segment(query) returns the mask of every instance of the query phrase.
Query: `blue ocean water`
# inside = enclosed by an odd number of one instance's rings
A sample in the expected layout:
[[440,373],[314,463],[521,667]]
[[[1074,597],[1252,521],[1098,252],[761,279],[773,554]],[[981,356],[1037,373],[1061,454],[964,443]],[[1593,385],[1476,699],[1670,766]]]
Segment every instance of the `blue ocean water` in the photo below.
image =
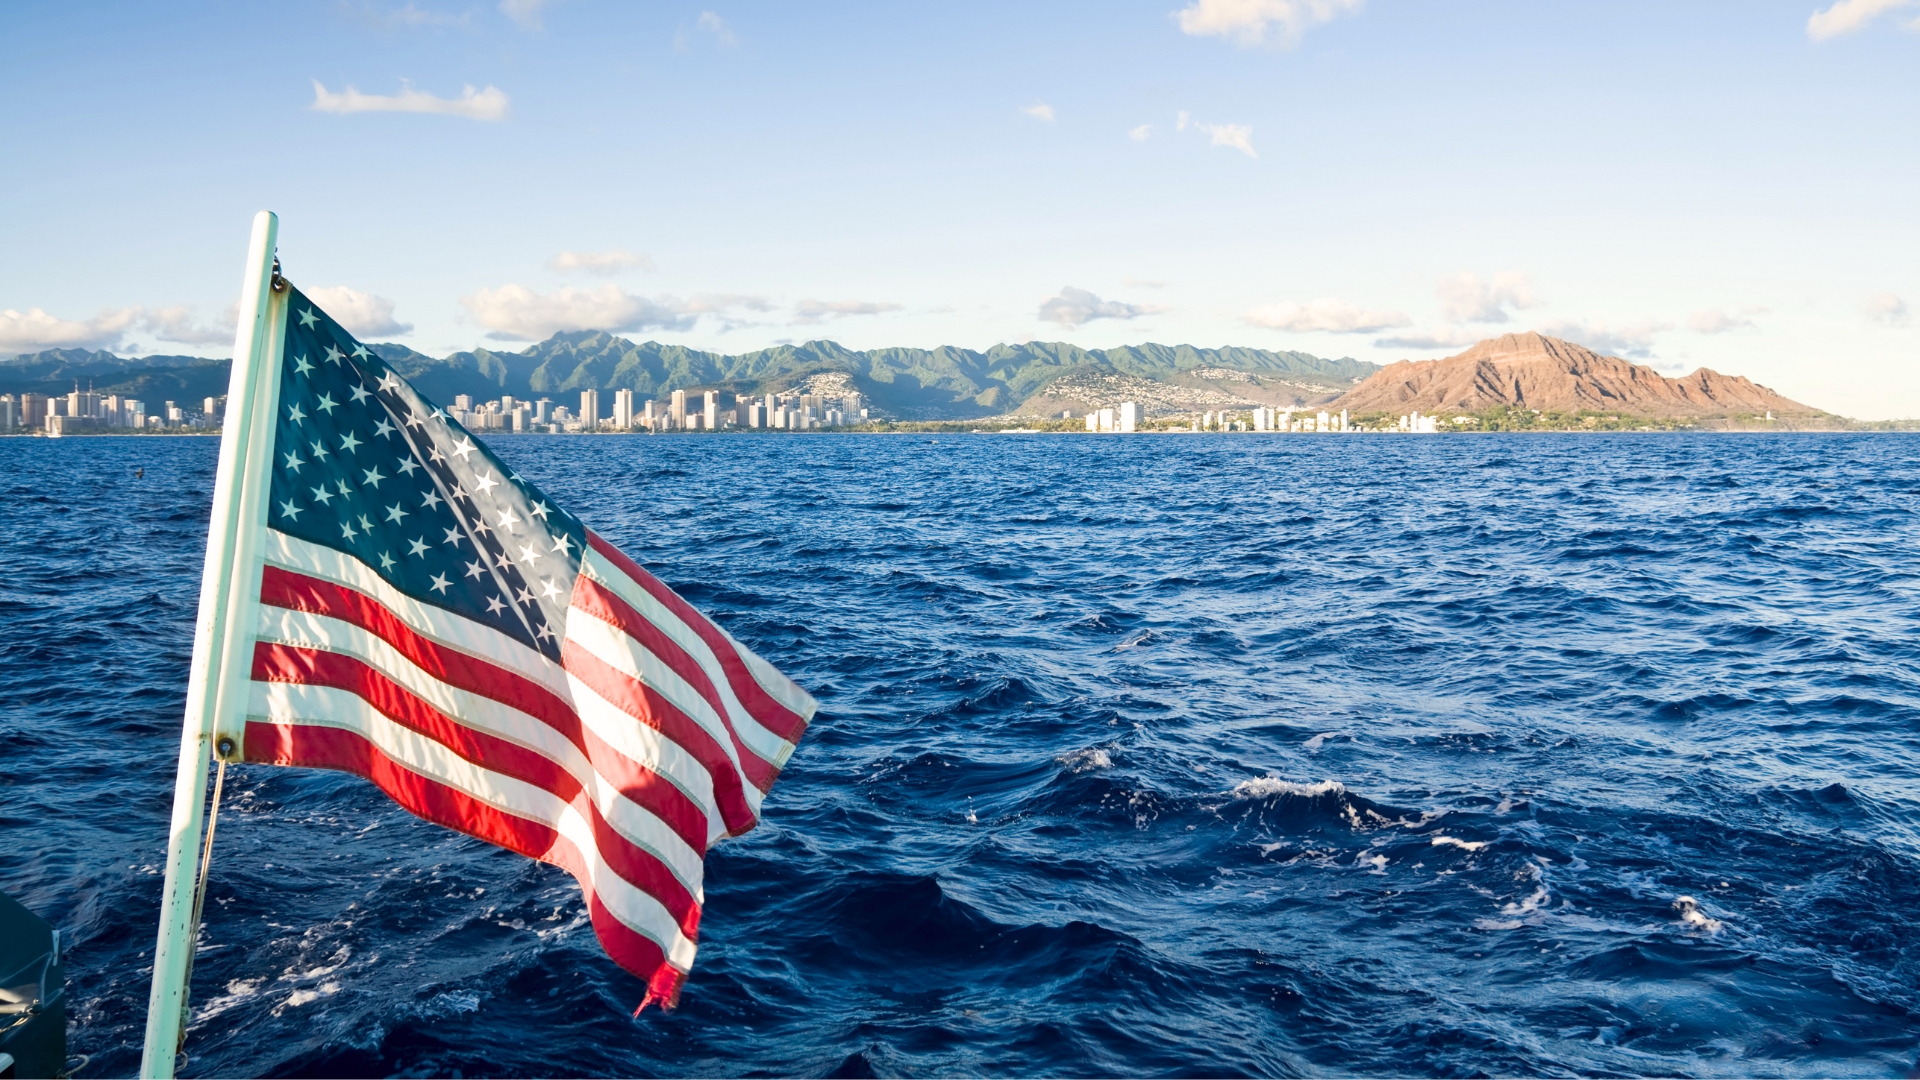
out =
[[[263,766],[230,770],[199,957],[185,1075],[1903,1075],[1920,1049],[1920,444],[1905,436],[1082,437],[1078,436],[497,438],[501,455],[820,697],[822,712],[772,796],[763,828],[711,854],[700,958],[677,1011],[628,1016],[643,990],[602,955],[565,874],[411,819],[364,781]],[[173,768],[214,457],[213,439],[0,439],[0,887],[58,923],[69,947],[71,1043],[89,1077],[130,1074],[138,1062]]]

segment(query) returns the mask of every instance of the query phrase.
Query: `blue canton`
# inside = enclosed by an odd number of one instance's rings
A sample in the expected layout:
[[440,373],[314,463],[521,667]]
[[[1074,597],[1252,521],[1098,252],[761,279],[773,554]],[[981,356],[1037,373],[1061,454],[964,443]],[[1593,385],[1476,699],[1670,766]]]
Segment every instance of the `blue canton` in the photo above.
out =
[[362,562],[402,593],[502,632],[557,660],[567,609],[583,553],[586,528],[513,471],[291,285],[273,459],[271,528],[345,553]]

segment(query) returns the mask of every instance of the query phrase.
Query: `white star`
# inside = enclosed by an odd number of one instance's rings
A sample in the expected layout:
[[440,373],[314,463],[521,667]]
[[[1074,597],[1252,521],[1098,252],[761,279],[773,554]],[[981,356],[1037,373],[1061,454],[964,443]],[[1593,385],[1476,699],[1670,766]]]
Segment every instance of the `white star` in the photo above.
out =
[[509,480],[515,483],[519,483],[523,480],[517,472],[509,472]]
[[405,516],[409,516],[397,501],[393,506],[386,508],[387,515],[386,520],[395,523],[400,523]]
[[506,527],[511,529],[521,521],[509,508],[501,513],[498,523],[501,527]]
[[339,495],[343,497],[350,497],[353,493],[344,480],[336,481],[336,487]]
[[383,570],[390,572],[396,564],[396,560],[392,559],[389,553],[383,552],[379,557]]
[[466,564],[467,572],[465,576],[469,578],[479,578],[485,571],[484,565],[480,562],[469,562]]
[[429,491],[424,494],[422,506],[433,510],[437,510],[442,501],[435,492]]
[[489,495],[492,487],[499,486],[499,482],[491,477],[490,471],[480,473],[475,485],[482,495]]
[[533,544],[529,543],[521,546],[521,561],[530,563],[541,557]]
[[323,485],[313,489],[313,498],[324,505],[329,505],[330,499],[335,496]]
[[380,473],[377,466],[369,470],[363,470],[364,479],[362,483],[371,486],[376,489],[381,481],[388,478]]
[[349,430],[342,439],[342,449],[351,452],[357,452],[357,447],[362,443]]
[[537,626],[535,632],[538,640],[543,641],[551,639],[554,635],[544,622]]
[[534,502],[530,513],[544,521],[547,517],[549,513],[549,509],[544,502],[537,501]]
[[398,379],[389,371],[379,382],[380,390],[392,392],[397,390],[400,384]]
[[461,534],[457,528],[444,528],[445,538],[442,543],[457,546],[465,537]]
[[512,561],[503,551],[494,556],[496,568],[505,569],[512,567]]
[[411,549],[408,553],[411,556],[424,556],[428,549],[423,538],[418,538],[409,542]]
[[395,429],[386,419],[380,419],[376,421],[375,435],[389,438]]
[[330,394],[323,394],[317,404],[317,408],[325,412],[330,416],[331,412],[339,406],[331,399]]
[[358,519],[363,531],[371,532],[373,525],[365,515],[360,515]]
[[475,517],[470,524],[473,531],[484,535],[489,534],[493,531],[486,523],[483,518]]
[[429,460],[436,462],[445,462],[445,457],[441,452],[437,444],[429,444]]
[[297,423],[303,421],[307,415],[300,408],[297,403],[289,406],[289,421]]
[[299,319],[304,328],[312,328],[317,321],[313,311],[309,308],[298,315]]
[[397,468],[398,473],[404,476],[411,477],[409,476],[420,467],[410,458],[403,458]]
[[357,535],[351,522],[343,522],[341,526],[343,531],[343,537],[348,540],[354,539]]
[[555,537],[552,552],[561,555],[563,558],[570,557],[571,539],[563,534]]
[[411,427],[418,427],[425,425],[426,417],[416,410],[410,408],[409,415],[405,423]]
[[290,500],[282,501],[281,508],[281,512],[284,517],[297,521],[298,515],[303,511]]
[[286,459],[285,467],[292,470],[297,474],[299,470],[306,462],[298,457],[296,452],[291,452],[284,455]]
[[305,375],[313,370],[313,367],[304,355],[296,357],[295,371],[301,375]]
[[488,604],[488,610],[490,614],[496,614],[507,606],[501,601],[498,596],[489,597]]
[[356,404],[369,398],[372,395],[357,383],[350,387],[351,403]]
[[460,457],[463,461],[476,449],[473,445],[470,437],[463,437],[460,443],[453,447],[453,453]]
[[556,583],[550,580],[543,580],[544,587],[541,594],[549,598],[557,598],[559,595],[559,589]]
[[316,460],[321,460],[330,455],[322,443],[316,440],[312,445],[312,452],[315,454]]
[[437,592],[444,594],[446,590],[450,587],[451,582],[442,575],[436,573],[432,578],[432,588]]
[[336,347],[330,344],[327,349],[326,358],[328,361],[337,365],[342,361],[344,354],[339,351]]
[[431,417],[437,420],[445,421],[446,415],[441,408],[435,407],[431,412]]
[[352,352],[352,356],[357,359],[366,359],[369,355],[368,350],[361,344],[356,342],[356,346]]
[[531,604],[534,594],[524,589],[520,589],[515,591],[515,602],[518,604]]
[[471,501],[471,495],[465,491],[463,487],[457,486],[451,494],[452,500],[467,499]]

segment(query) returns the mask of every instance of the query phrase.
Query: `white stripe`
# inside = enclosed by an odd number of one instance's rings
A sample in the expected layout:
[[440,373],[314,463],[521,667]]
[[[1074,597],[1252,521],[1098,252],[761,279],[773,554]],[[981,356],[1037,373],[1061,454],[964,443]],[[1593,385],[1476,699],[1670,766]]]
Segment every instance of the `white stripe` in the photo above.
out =
[[[620,629],[605,622],[578,608],[569,608],[565,637],[617,670],[646,684],[694,721],[722,748],[735,769],[739,770],[739,756],[730,733],[722,718],[702,694],[650,650]],[[765,746],[767,740],[784,746],[756,724],[752,726],[763,745],[755,746],[742,731],[740,740],[766,761],[774,750]]]
[[[498,701],[446,684],[419,667],[385,640],[355,625],[320,615],[260,605],[257,635],[260,640],[353,656],[463,726],[509,741],[553,761],[572,775],[592,797],[610,824],[631,842],[657,856],[696,897],[702,896],[702,860],[675,831],[649,810],[627,798],[613,782],[595,771],[589,758],[565,736],[537,718]],[[638,742],[656,744],[647,757],[632,757],[688,794],[712,824],[719,816],[711,798],[710,778],[699,762],[650,728],[638,733]]]
[[[656,748],[671,748],[681,754],[687,754],[677,743],[607,700],[586,683],[575,679],[573,690],[574,707],[583,723],[605,742],[623,755],[668,775],[664,765],[654,765],[649,755]],[[711,776],[696,760],[694,766],[700,786],[698,792],[689,792],[703,808],[714,808],[718,805],[711,786]],[[721,814],[715,809],[708,809],[708,844],[728,835],[728,829]],[[763,795],[742,777],[743,793],[754,816],[758,818]]]
[[409,770],[502,811],[555,829],[581,852],[590,878],[588,886],[621,922],[660,945],[671,965],[689,971],[697,947],[681,933],[674,916],[655,898],[627,882],[600,857],[590,824],[572,804],[537,786],[488,770],[464,759],[436,741],[394,722],[352,692],[303,684],[253,682],[249,718],[277,723],[332,727],[353,731],[363,736],[389,758]]
[[[785,764],[795,747],[759,723],[738,699],[722,665],[706,641],[678,615],[597,552],[590,549],[582,564],[582,572],[612,591],[633,607],[636,613],[689,653],[715,687],[732,727],[749,750],[777,768]],[[635,653],[647,652],[644,646],[613,626]],[[728,638],[744,661],[752,653]]]
[[420,602],[394,588],[368,566],[349,555],[268,528],[265,535],[264,554],[267,563],[354,589],[385,606],[410,628],[444,646],[473,655],[540,683],[565,700],[569,684],[559,663],[493,629],[449,611]]

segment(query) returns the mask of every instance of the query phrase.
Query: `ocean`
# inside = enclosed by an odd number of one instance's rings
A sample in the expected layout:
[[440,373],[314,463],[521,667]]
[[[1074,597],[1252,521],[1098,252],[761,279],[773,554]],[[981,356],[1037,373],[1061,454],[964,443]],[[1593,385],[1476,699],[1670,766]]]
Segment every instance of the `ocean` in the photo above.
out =
[[[768,802],[764,825],[710,854],[700,955],[677,1010],[630,1016],[643,988],[603,956],[565,873],[414,820],[364,781],[324,772],[249,766],[229,770],[194,985],[184,1076],[769,1075],[1904,1075],[1920,1050],[1920,440],[1901,436],[827,436],[499,437],[500,455],[819,697],[821,713]],[[82,1077],[129,1075],[137,1065],[216,441],[131,438],[0,439],[0,888],[59,925],[68,951],[70,1043]]]

